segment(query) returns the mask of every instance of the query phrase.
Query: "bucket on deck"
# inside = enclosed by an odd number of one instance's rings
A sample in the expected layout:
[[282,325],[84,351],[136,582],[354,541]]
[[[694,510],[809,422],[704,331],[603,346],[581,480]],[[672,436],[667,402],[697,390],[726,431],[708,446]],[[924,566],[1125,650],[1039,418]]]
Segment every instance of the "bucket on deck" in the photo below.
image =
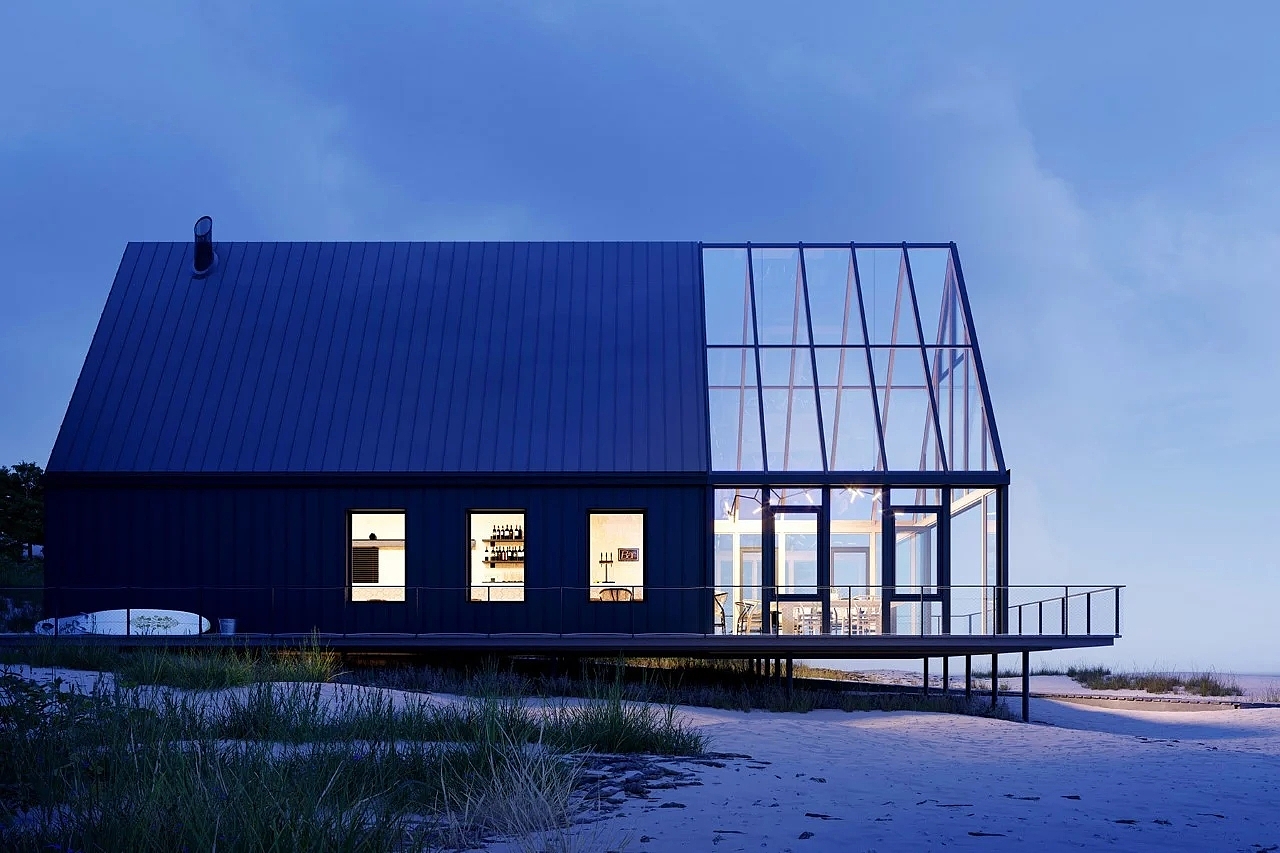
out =
[[218,620],[219,630],[219,634],[232,635],[236,633],[236,618],[222,618]]

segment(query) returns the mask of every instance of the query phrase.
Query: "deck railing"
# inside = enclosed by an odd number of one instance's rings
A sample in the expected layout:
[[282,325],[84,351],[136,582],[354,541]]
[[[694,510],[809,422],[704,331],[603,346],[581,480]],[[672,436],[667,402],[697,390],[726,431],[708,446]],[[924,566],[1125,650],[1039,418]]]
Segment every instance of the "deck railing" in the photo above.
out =
[[[141,612],[160,609],[201,614],[216,633],[222,618],[235,619],[237,633],[279,637],[317,630],[334,635],[531,634],[566,636],[590,634],[789,635],[848,637],[862,635],[923,636],[1120,636],[1122,586],[1059,586],[895,585],[784,586],[736,585],[664,587],[615,585],[538,587],[514,585],[454,587],[359,585],[356,598],[348,586],[227,585],[191,587],[79,587],[45,588],[37,633],[54,636],[80,631],[74,617],[86,611],[114,611],[94,628],[97,632],[131,634],[154,633],[155,617]],[[0,588],[0,598],[30,598],[33,590]],[[24,626],[0,626],[0,632],[31,631],[29,615]]]

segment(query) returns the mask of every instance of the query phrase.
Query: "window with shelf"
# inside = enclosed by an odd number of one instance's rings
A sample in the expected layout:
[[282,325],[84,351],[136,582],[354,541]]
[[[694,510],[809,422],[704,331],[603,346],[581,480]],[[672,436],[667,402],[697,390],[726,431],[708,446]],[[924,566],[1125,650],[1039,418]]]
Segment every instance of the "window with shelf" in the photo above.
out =
[[642,600],[644,595],[644,514],[635,512],[591,512],[589,516],[589,564],[590,600],[610,602]]
[[494,512],[470,512],[469,517],[469,548],[470,600],[483,602],[494,601],[524,601],[525,563],[525,517],[523,511],[498,511]]
[[397,510],[351,512],[349,518],[350,542],[349,553],[351,601],[366,601],[401,602],[406,601],[405,578],[405,513]]

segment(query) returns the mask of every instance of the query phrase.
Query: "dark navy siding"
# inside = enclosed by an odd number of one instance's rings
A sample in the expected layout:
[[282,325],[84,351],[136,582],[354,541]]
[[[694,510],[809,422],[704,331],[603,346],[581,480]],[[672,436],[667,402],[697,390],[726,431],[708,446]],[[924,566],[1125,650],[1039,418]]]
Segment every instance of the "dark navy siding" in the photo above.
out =
[[[122,607],[160,607],[198,612],[210,618],[236,617],[245,631],[456,632],[710,632],[710,596],[697,588],[706,583],[706,489],[701,487],[563,487],[511,488],[322,488],[256,487],[218,488],[60,487],[48,495],[47,593],[50,610],[62,613]],[[346,513],[354,509],[405,509],[408,600],[405,604],[347,602]],[[529,535],[525,602],[472,603],[467,600],[467,509],[524,508]],[[613,508],[646,511],[646,600],[635,604],[587,602],[587,511]]]
[[698,246],[692,243],[218,243],[219,264],[208,279],[193,279],[188,244],[135,242],[127,247],[50,460],[50,472],[695,472],[709,469]]

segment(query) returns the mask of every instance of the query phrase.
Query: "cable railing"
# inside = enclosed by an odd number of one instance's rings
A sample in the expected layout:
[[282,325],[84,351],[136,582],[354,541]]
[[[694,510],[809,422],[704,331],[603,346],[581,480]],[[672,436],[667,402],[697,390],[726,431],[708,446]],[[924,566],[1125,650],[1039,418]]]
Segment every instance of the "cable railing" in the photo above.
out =
[[33,633],[43,636],[90,634],[153,635],[233,633],[269,637],[317,633],[341,636],[526,635],[649,635],[866,637],[877,636],[1066,636],[1119,637],[1122,586],[860,585],[724,585],[663,587],[618,584],[581,586],[475,585],[449,587],[363,584],[335,586],[274,585],[51,587],[41,590],[0,588],[0,606],[18,596],[30,602],[33,592],[43,606],[25,609],[20,620],[0,618],[0,634]]

